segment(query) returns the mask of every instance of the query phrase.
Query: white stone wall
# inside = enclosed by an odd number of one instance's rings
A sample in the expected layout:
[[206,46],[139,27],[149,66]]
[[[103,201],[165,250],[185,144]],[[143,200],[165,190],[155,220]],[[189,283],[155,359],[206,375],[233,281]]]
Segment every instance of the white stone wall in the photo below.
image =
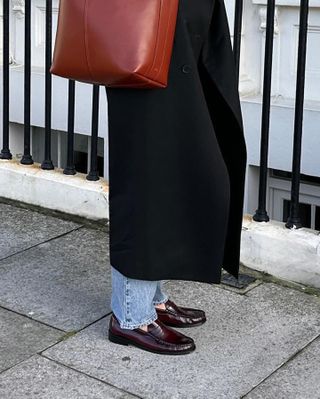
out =
[[[276,0],[274,30],[273,69],[272,95],[287,98],[295,98],[295,92],[299,20],[299,0]],[[266,18],[266,0],[245,0],[244,4],[241,67],[242,82],[247,79],[252,83],[250,88],[242,88],[241,92],[242,96],[261,93],[262,89]],[[318,50],[320,43],[320,0],[310,0],[308,36],[308,45],[306,71],[306,87],[305,96],[306,100],[320,101],[320,60],[318,56]],[[232,31],[233,27],[233,13],[234,1],[225,0]]]

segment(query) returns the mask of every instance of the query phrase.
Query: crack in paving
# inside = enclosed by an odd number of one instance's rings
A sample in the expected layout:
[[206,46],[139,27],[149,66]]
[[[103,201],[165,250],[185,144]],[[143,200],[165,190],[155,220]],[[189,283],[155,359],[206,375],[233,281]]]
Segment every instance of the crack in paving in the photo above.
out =
[[80,227],[76,227],[67,232],[62,233],[56,236],[50,238],[46,240],[42,241],[16,252],[9,255],[3,258],[0,258],[0,270],[1,268],[1,263],[6,260],[20,254],[30,250],[34,248],[44,244],[55,240],[62,237],[66,236],[71,233],[78,230],[82,229],[85,226],[78,226]]
[[112,384],[98,378],[87,373],[77,369],[73,367],[58,361],[59,360],[53,359],[52,359],[43,354],[39,355],[46,359],[59,365],[81,374],[86,376],[97,381],[101,382],[106,385],[114,388],[122,392],[130,395],[138,399],[144,399],[144,398],[124,389]]
[[299,355],[305,351],[310,345],[318,339],[320,338],[320,334],[318,334],[308,342],[303,347],[299,348],[296,352],[291,355],[280,365],[276,368],[251,389],[239,398],[240,399],[244,399],[258,387],[262,384],[281,369],[284,367]]

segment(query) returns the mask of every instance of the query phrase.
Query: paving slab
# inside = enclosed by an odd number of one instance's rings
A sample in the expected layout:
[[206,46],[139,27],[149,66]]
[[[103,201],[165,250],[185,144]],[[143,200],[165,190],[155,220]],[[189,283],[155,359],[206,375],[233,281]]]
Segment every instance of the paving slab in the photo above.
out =
[[0,397],[7,399],[72,399],[133,399],[133,396],[80,373],[37,355],[23,362],[11,369],[1,374],[0,375]]
[[81,228],[68,234],[39,245],[21,253],[0,261],[0,305],[38,320],[65,331],[78,330],[102,317],[110,312],[109,302],[111,289],[110,282],[110,266],[108,258],[108,233],[93,229]]
[[63,363],[144,398],[177,399],[175,398],[201,399],[215,398],[238,399],[248,392],[269,375],[294,353],[320,334],[320,299],[288,288],[265,282],[243,296],[209,283],[171,282],[166,285],[166,289],[173,300],[184,306],[202,307],[207,313],[207,321],[204,325],[182,330],[195,339],[197,347],[195,352],[182,356],[169,356],[153,354],[133,347],[121,346],[108,341],[107,336],[108,316],[72,337],[44,351],[45,356]]
[[268,378],[250,393],[244,397],[247,399],[289,399],[320,399],[320,339],[316,339],[301,352]]
[[7,310],[0,308],[0,372],[28,358],[34,354],[45,349],[51,345],[57,342],[61,339],[63,332],[52,328]]
[[0,259],[4,258],[20,251],[31,247],[39,243],[68,232],[80,226],[79,224],[69,221],[57,218],[27,209],[13,206],[9,204],[0,203],[0,218],[1,222],[0,227]]

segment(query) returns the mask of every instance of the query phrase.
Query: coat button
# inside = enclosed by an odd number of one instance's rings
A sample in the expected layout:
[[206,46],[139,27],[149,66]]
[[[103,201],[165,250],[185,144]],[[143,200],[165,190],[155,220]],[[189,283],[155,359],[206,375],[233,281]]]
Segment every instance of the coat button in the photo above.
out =
[[182,66],[182,72],[185,73],[190,73],[192,69],[190,65],[188,64],[186,64]]

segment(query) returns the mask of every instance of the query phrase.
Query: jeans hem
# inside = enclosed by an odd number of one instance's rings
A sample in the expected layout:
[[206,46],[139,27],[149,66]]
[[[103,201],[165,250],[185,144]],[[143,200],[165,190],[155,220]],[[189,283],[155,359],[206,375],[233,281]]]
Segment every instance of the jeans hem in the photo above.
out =
[[131,329],[131,330],[150,324],[158,318],[156,311],[151,315],[139,323],[130,323],[123,321],[121,321],[118,319],[120,326],[120,328],[125,329]]
[[163,304],[167,302],[169,298],[168,296],[165,296],[165,299],[161,301],[153,301],[153,305],[155,305],[153,306]]

